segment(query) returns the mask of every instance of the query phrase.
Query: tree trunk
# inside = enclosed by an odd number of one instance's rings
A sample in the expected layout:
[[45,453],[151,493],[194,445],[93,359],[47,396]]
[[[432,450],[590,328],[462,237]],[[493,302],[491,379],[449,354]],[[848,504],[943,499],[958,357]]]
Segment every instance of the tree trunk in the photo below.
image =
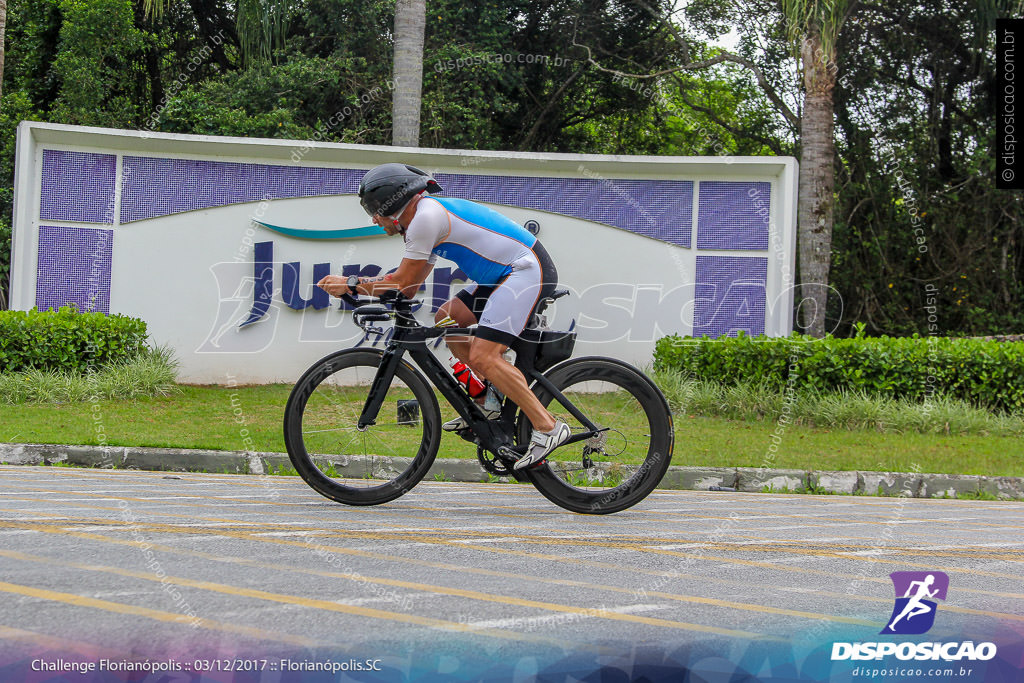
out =
[[[0,102],[2,102],[2,87],[4,68],[6,20],[7,14],[7,0],[0,0]],[[0,310],[7,310],[8,306],[7,297],[10,279],[10,272],[8,272],[8,277],[0,280]],[[9,249],[11,245],[9,241],[7,244],[0,245],[0,249]]]
[[0,0],[0,100],[2,100],[2,85],[4,69],[4,62],[5,52],[4,48],[6,27],[7,9],[7,0]]
[[396,0],[394,38],[393,145],[419,147],[425,18],[425,0]]
[[821,49],[820,33],[811,31],[801,45],[801,57],[804,74],[805,96],[800,138],[801,152],[798,186],[799,203],[798,216],[798,228],[801,292],[804,333],[820,338],[824,336],[832,237],[834,197],[834,162],[835,154],[833,138],[834,112],[832,95],[836,76],[827,66],[834,63],[834,55],[824,55]]

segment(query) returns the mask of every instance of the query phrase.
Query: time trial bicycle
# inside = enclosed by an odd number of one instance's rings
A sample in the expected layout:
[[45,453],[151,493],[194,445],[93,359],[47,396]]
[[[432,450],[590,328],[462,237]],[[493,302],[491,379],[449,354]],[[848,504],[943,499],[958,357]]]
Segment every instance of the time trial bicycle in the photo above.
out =
[[331,500],[350,505],[376,505],[394,500],[414,487],[428,472],[439,450],[442,434],[438,392],[469,425],[455,434],[476,445],[478,460],[487,473],[533,484],[540,493],[559,506],[578,513],[607,515],[638,504],[658,485],[670,464],[674,441],[672,417],[666,398],[650,379],[629,364],[606,357],[571,358],[577,334],[545,329],[545,308],[568,291],[559,290],[538,302],[528,327],[513,346],[515,362],[541,403],[571,427],[574,435],[543,460],[519,471],[511,468],[529,446],[533,426],[513,401],[505,398],[498,418],[490,419],[427,346],[440,337],[475,334],[475,328],[422,326],[412,314],[418,302],[394,290],[375,298],[341,297],[353,307],[353,320],[368,336],[385,334],[375,323],[394,319],[394,326],[384,348],[352,348],[332,353],[313,364],[296,383],[286,404],[283,431],[289,457],[299,475],[315,490]]

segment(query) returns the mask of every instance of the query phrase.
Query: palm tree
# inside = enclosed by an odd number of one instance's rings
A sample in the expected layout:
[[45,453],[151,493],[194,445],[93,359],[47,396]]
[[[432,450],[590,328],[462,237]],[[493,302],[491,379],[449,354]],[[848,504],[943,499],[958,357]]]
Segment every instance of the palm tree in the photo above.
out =
[[[3,78],[5,49],[4,51],[7,12],[7,0],[0,0],[0,102],[2,102],[2,84]],[[7,282],[0,281],[0,310],[7,310],[7,297],[6,293],[9,285]]]
[[782,0],[782,8],[787,24],[789,38],[797,54],[803,78],[803,111],[800,120],[800,164],[798,186],[798,247],[804,332],[816,337],[824,337],[833,223],[835,146],[833,137],[834,125],[833,91],[836,83],[836,44],[845,19],[857,0]]
[[425,23],[425,0],[396,0],[394,38],[393,145],[418,147],[419,141]]
[[5,54],[4,47],[6,26],[7,10],[7,0],[0,0],[0,100],[2,100],[2,84],[4,68],[4,60]]
[[[827,298],[833,220],[835,147],[833,142],[834,112],[832,93],[836,82],[837,68],[836,42],[847,16],[858,0],[777,0],[781,15],[803,75],[803,105],[794,112],[762,71],[749,59],[726,50],[718,50],[709,58],[699,61],[692,60],[687,38],[674,24],[673,9],[666,16],[653,6],[644,5],[647,11],[661,19],[676,41],[682,65],[646,74],[633,74],[603,67],[594,59],[588,46],[573,43],[588,51],[588,63],[597,70],[628,78],[655,79],[665,75],[673,76],[683,92],[686,88],[678,73],[703,70],[724,62],[740,65],[752,73],[760,87],[791,129],[797,132],[801,150],[801,159],[798,183],[798,247],[804,332],[819,337],[824,336],[825,309]],[[709,110],[702,110],[723,127],[729,127]]]

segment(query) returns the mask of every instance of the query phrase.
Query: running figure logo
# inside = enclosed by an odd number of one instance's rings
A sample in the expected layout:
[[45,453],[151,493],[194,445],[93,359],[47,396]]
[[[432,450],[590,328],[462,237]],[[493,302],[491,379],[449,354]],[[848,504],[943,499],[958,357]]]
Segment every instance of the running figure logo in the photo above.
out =
[[887,625],[880,633],[910,635],[926,633],[933,626],[936,610],[936,602],[928,598],[946,599],[949,582],[949,578],[945,573],[938,571],[917,572],[913,571],[903,571],[890,574],[894,587],[896,599],[892,614]]

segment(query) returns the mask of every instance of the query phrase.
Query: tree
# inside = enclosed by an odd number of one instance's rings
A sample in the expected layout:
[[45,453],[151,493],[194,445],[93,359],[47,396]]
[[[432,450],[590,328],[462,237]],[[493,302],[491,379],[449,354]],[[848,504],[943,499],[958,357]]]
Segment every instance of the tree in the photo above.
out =
[[394,28],[393,109],[393,145],[415,147],[419,145],[423,71],[423,55],[425,28],[425,0],[397,0],[395,8]]
[[[261,65],[270,61],[274,47],[283,45],[287,31],[291,3],[287,0],[237,0],[235,15],[236,36],[245,62],[251,65]],[[220,10],[220,3],[207,0],[189,0],[190,5],[200,32],[209,43],[219,31],[229,28]],[[153,19],[161,17],[173,0],[141,0],[145,15]],[[213,49],[214,56],[223,66],[228,62],[218,42]]]
[[843,24],[857,0],[782,0],[782,10],[785,16],[790,41],[797,48],[803,76],[803,112],[800,123],[800,142],[801,154],[798,187],[798,245],[802,301],[803,321],[806,333],[816,337],[824,337],[833,226],[835,146],[833,92],[836,82],[836,46]]
[[570,37],[575,35],[592,50],[594,61],[606,67],[626,62],[657,63],[671,53],[670,39],[659,32],[658,20],[637,9],[634,2],[522,0],[515,2],[470,4],[453,0],[438,0],[431,7],[426,41],[423,138],[426,145],[474,149],[509,149],[541,152],[603,152],[621,145],[625,153],[663,153],[664,139],[657,134],[667,116],[653,98],[640,96],[608,72],[592,69],[585,50],[573,45]]
[[[772,16],[779,21],[802,74],[802,87],[798,88],[795,108],[786,102],[786,75],[779,66],[774,74],[758,65],[751,57],[719,49],[696,60],[692,45],[674,6],[660,8],[639,2],[646,11],[660,18],[663,29],[674,38],[679,63],[646,73],[603,68],[590,56],[591,65],[626,78],[655,81],[668,77],[675,81],[685,102],[689,87],[684,77],[724,63],[738,65],[749,72],[782,119],[798,136],[801,159],[799,179],[798,242],[804,332],[819,337],[824,336],[833,213],[834,162],[832,91],[835,84],[837,65],[836,44],[846,17],[857,0],[784,0],[748,3],[741,9],[729,2],[702,0],[687,6],[686,13],[712,28],[705,31],[724,34],[723,22],[750,28],[753,15],[769,26]],[[763,37],[770,46],[773,36],[770,27]],[[718,124],[729,128],[723,120]]]
[[835,94],[838,155],[837,192],[832,281],[846,304],[841,312],[833,305],[829,315],[847,332],[855,322],[864,322],[871,334],[1009,334],[1024,331],[1024,206],[1019,192],[998,190],[994,186],[997,116],[994,17],[1019,14],[1019,3],[980,3],[975,0],[919,0],[910,7],[861,2],[838,46],[845,59]]
[[0,100],[2,100],[2,85],[3,77],[5,52],[4,47],[6,30],[7,12],[7,0],[0,0]]

